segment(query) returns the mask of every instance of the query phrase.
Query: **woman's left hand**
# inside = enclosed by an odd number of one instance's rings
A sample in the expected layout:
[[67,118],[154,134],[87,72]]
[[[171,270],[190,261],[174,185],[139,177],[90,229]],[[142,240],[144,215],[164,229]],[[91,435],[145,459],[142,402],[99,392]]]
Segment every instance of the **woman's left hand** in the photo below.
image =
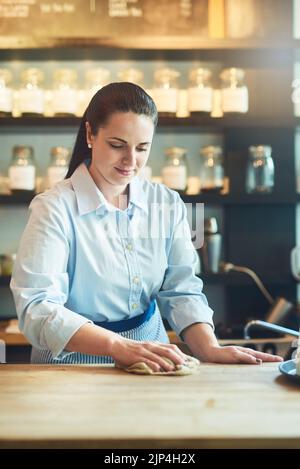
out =
[[237,346],[217,346],[215,347],[211,347],[205,361],[213,363],[234,364],[260,364],[263,362],[279,362],[284,360],[279,356],[261,352],[248,348]]

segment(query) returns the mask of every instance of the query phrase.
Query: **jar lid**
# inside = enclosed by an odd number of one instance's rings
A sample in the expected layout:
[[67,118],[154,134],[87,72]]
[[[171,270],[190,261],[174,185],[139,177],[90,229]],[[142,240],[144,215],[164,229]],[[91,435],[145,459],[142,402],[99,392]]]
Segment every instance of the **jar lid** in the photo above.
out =
[[181,75],[180,72],[174,69],[168,68],[163,68],[156,71],[155,70],[154,76],[155,80],[160,81],[161,81],[164,83],[169,82],[169,81],[177,78]]
[[44,80],[44,74],[42,70],[37,68],[28,68],[21,73],[21,77],[23,82],[30,83],[34,85],[37,85]]
[[104,68],[98,67],[99,68],[90,69],[86,71],[85,76],[87,81],[97,84],[103,84],[109,82],[110,77],[111,73],[110,70]]
[[212,75],[211,69],[199,67],[190,71],[189,76],[190,80],[193,81],[200,82],[205,81],[210,79]]
[[218,146],[208,145],[210,146],[205,146],[200,149],[200,154],[203,156],[211,157],[212,156],[221,156],[223,153],[222,147]]
[[60,146],[55,146],[57,147],[52,147],[50,151],[52,157],[61,157],[67,159],[69,159],[70,155],[70,149],[66,147]]
[[75,70],[66,68],[61,68],[63,69],[56,69],[53,74],[53,76],[54,80],[59,82],[61,83],[68,84],[75,81],[77,78],[77,73]]
[[121,81],[134,83],[138,84],[142,82],[144,78],[144,74],[143,71],[135,68],[129,68],[118,72],[118,77]]
[[272,153],[272,147],[269,145],[259,145],[255,146],[253,145],[249,147],[249,151],[253,156],[258,157],[270,157]]
[[165,149],[165,152],[166,156],[182,157],[186,155],[187,151],[187,149],[183,147],[179,147],[173,146],[175,147],[169,147]]
[[33,147],[31,146],[27,146],[15,145],[13,148],[13,156],[14,156],[25,159],[29,158],[33,158],[34,152]]
[[232,67],[230,68],[223,69],[220,75],[220,78],[223,80],[228,80],[232,81],[234,80],[241,81],[243,80],[245,76],[245,72],[243,69],[239,68]]

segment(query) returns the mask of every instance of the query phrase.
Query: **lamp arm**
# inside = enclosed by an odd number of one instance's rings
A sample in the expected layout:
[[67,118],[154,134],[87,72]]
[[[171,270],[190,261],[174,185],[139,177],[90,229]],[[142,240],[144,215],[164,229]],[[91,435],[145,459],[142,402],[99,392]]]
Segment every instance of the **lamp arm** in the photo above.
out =
[[265,287],[260,279],[255,272],[248,268],[247,267],[237,266],[233,264],[229,263],[225,263],[224,265],[223,263],[223,269],[226,273],[232,270],[235,271],[247,274],[251,277],[261,292],[265,297],[270,304],[273,305],[275,301],[274,299]]

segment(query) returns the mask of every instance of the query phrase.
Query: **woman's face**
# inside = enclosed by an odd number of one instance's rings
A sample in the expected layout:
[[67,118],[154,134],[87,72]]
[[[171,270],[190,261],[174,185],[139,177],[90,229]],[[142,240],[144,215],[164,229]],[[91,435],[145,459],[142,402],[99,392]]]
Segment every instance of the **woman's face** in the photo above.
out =
[[113,113],[105,126],[99,128],[97,135],[93,136],[89,125],[87,122],[87,143],[92,144],[92,163],[90,167],[90,171],[97,184],[98,183],[110,184],[116,186],[126,186],[146,163],[148,159],[154,132],[154,125],[150,117],[143,115],[139,115],[132,112],[125,113],[121,112]]

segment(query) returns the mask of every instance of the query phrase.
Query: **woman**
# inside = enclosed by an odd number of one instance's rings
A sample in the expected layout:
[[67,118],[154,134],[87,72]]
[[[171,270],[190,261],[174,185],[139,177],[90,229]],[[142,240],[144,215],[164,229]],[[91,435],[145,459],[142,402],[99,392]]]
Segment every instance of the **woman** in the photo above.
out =
[[220,347],[213,332],[212,313],[202,292],[202,281],[194,275],[197,256],[190,239],[185,207],[177,193],[160,184],[153,184],[136,177],[148,159],[157,121],[157,111],[153,101],[142,88],[131,83],[112,83],[99,90],[92,99],[83,117],[75,145],[67,178],[52,189],[35,197],[30,206],[30,217],[21,241],[11,283],[21,329],[33,346],[32,363],[111,363],[115,361],[123,367],[142,361],[155,371],[162,370],[169,371],[174,368],[165,358],[169,359],[175,364],[182,364],[186,357],[176,346],[170,344],[161,318],[162,314],[200,360],[223,363],[257,363],[261,361],[277,361],[281,358],[239,347]]

